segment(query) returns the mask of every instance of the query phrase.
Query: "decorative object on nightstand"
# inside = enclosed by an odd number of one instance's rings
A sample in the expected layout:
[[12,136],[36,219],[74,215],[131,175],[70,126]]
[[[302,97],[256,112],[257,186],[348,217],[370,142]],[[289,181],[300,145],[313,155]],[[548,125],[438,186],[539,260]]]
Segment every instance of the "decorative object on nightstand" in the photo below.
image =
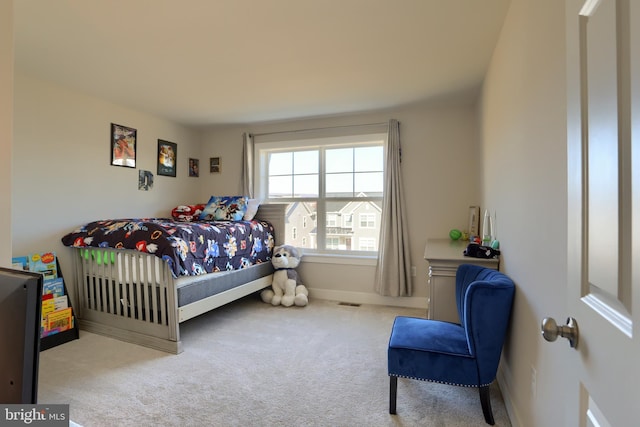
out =
[[482,241],[484,245],[490,245],[492,241],[494,236],[493,227],[493,220],[490,213],[488,209],[485,209],[483,222],[482,227],[483,227],[482,236]]
[[479,225],[480,217],[479,219],[480,213],[480,206],[469,206],[469,221],[468,232],[470,237],[478,236],[480,232]]

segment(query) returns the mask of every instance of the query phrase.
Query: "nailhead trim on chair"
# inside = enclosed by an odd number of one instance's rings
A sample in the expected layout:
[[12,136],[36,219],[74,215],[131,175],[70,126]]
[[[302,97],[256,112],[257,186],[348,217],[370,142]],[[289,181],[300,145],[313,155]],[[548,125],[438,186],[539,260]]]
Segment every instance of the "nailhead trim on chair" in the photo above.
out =
[[477,385],[473,385],[459,384],[448,382],[433,380],[425,379],[414,377],[407,376],[394,374],[389,374],[389,376],[393,376],[401,378],[405,378],[410,379],[422,381],[432,382],[449,385],[459,386],[463,387],[476,388],[487,386],[489,386],[493,381],[489,383],[485,384]]

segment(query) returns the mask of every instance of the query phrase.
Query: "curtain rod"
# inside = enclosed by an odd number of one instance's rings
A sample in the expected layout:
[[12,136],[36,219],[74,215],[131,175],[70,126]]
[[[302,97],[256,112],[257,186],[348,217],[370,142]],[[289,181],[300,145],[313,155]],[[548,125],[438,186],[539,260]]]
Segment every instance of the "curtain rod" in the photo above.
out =
[[384,122],[380,123],[374,123],[354,125],[348,125],[332,126],[316,128],[305,129],[301,129],[288,131],[282,131],[259,133],[250,133],[250,135],[254,137],[257,136],[261,136],[274,135],[288,133],[300,133],[316,131],[330,129],[349,128],[371,126],[377,126],[388,125],[388,122]]

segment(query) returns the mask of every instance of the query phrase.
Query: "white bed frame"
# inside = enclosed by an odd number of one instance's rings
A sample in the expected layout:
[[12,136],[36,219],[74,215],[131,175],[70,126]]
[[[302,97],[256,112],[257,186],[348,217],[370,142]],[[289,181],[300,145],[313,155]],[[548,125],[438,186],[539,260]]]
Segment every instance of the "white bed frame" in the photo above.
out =
[[[176,354],[183,351],[179,328],[180,323],[262,289],[272,284],[272,274],[264,276],[178,308],[178,288],[189,282],[202,281],[204,276],[188,276],[174,279],[167,263],[155,256],[136,251],[93,247],[87,248],[74,248],[75,286],[78,303],[76,307],[76,319],[81,329],[122,340]],[[260,205],[256,218],[273,223],[275,243],[281,245],[284,241],[286,205],[282,204]],[[206,281],[215,281],[217,273],[206,274]],[[92,256],[86,256],[87,249]]]

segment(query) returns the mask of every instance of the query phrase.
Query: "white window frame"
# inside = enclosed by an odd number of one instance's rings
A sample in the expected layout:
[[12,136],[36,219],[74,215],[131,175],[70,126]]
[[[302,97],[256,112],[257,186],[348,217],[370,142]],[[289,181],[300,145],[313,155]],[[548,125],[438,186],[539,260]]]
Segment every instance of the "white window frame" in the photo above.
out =
[[305,254],[333,254],[373,257],[377,256],[377,251],[360,251],[353,248],[347,251],[327,249],[326,224],[316,219],[328,217],[324,203],[335,201],[373,202],[381,208],[383,195],[372,197],[366,195],[362,197],[354,196],[338,198],[330,198],[324,197],[324,155],[321,153],[320,172],[319,197],[306,198],[298,197],[269,199],[268,194],[268,154],[274,152],[292,152],[313,149],[323,150],[329,148],[349,147],[379,145],[383,147],[384,168],[386,169],[387,125],[377,125],[368,125],[360,129],[332,129],[304,132],[304,138],[297,132],[290,132],[260,135],[254,135],[254,187],[256,191],[255,197],[262,199],[264,203],[317,202],[317,214],[314,221],[315,229],[319,231],[314,237],[316,249],[305,248]]

